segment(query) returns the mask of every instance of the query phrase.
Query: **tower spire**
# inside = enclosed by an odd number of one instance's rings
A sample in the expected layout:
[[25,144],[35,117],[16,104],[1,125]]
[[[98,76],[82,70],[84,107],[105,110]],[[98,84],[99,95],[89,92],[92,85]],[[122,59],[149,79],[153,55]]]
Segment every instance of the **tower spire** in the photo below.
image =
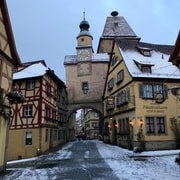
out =
[[83,19],[80,24],[79,26],[81,31],[85,31],[83,30],[88,31],[89,31],[90,24],[89,26],[89,24],[87,20],[86,22],[85,15],[85,10],[83,13]]
[[85,11],[84,9],[83,15],[83,19],[85,22]]

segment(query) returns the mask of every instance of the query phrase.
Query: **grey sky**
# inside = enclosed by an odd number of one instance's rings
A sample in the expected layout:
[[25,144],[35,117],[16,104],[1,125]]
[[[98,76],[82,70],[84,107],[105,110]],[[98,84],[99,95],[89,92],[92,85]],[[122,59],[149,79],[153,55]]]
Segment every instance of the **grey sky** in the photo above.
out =
[[118,11],[120,16],[124,16],[127,21],[134,31],[137,36],[141,37],[141,41],[150,43],[174,45],[176,39],[180,28],[180,0],[7,0],[8,8],[14,36],[17,50],[22,62],[44,59],[49,67],[55,71],[56,75],[65,82],[65,71],[63,63],[65,55],[71,55],[76,54],[76,38],[79,32],[79,24],[83,18],[83,12],[85,9],[86,15],[86,19],[90,25],[90,31],[93,37],[93,48],[96,53],[99,39],[102,34],[106,18],[114,10]]

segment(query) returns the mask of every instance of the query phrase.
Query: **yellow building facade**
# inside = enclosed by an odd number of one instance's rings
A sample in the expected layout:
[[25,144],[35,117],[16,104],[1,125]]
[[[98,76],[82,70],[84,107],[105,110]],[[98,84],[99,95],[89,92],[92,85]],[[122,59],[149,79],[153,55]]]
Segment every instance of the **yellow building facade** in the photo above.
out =
[[84,118],[84,131],[87,139],[98,139],[99,137],[99,114],[93,110],[88,110],[85,115]]
[[[130,148],[138,147],[142,145],[144,149],[152,150],[176,148],[175,133],[172,127],[175,120],[179,121],[180,107],[179,99],[171,93],[171,89],[176,86],[180,86],[180,74],[177,67],[168,62],[169,56],[167,51],[159,50],[160,52],[156,49],[165,49],[169,48],[169,52],[173,49],[169,45],[168,47],[144,43],[127,40],[116,40],[109,68],[107,82],[105,89],[104,99],[105,119],[105,128],[106,126],[105,141],[108,137],[108,141],[124,147]],[[145,55],[140,52],[140,50],[137,50],[137,46],[146,51],[151,54]],[[128,43],[132,47],[126,47],[127,41],[130,41]],[[158,64],[155,63],[159,60]]]
[[10,119],[10,109],[11,109],[9,101],[7,95],[11,90],[12,84],[12,74],[13,70],[20,66],[20,60],[16,51],[13,35],[10,23],[7,6],[5,0],[1,0],[0,3],[0,20],[1,18],[0,25],[0,172],[4,173],[6,170],[6,161],[8,136],[9,127]]
[[[139,39],[122,16],[118,16],[117,12],[111,16],[113,17],[107,17],[106,23],[104,28],[103,35],[100,41],[99,47],[99,51],[109,50],[111,49],[110,58],[103,98],[104,106],[104,141],[131,149],[142,150],[149,150],[170,149],[179,148],[178,135],[180,131],[179,122],[180,107],[179,96],[174,96],[172,89],[180,86],[180,73],[178,67],[169,62],[170,55],[173,52],[174,46],[153,44],[142,42]],[[109,43],[112,48],[106,47]]]

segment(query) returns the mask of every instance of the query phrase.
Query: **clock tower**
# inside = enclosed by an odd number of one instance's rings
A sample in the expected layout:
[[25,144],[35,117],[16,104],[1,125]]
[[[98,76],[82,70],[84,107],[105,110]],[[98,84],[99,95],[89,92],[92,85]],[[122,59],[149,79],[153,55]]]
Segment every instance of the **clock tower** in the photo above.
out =
[[93,50],[92,46],[92,42],[93,38],[89,31],[89,29],[90,25],[89,25],[88,21],[85,20],[85,13],[84,11],[84,16],[82,21],[81,22],[79,26],[80,30],[80,32],[77,37],[77,48],[76,46],[77,54],[77,61],[81,61],[79,62],[86,61],[91,61],[92,57]]

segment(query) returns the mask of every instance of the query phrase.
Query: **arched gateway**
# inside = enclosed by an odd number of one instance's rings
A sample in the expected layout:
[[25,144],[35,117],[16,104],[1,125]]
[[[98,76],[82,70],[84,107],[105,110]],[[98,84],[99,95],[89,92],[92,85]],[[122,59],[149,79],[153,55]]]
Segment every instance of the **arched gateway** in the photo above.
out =
[[93,38],[89,31],[89,23],[85,19],[85,13],[84,17],[79,26],[80,32],[77,37],[76,55],[69,55],[65,56],[65,60],[64,62],[66,73],[66,83],[68,94],[68,102],[69,116],[78,109],[85,108],[90,108],[96,111],[100,116],[102,121],[103,114],[103,110],[102,97],[103,93],[107,70],[108,66],[109,58],[108,54],[104,53],[100,54],[95,54],[93,50],[92,43]]

